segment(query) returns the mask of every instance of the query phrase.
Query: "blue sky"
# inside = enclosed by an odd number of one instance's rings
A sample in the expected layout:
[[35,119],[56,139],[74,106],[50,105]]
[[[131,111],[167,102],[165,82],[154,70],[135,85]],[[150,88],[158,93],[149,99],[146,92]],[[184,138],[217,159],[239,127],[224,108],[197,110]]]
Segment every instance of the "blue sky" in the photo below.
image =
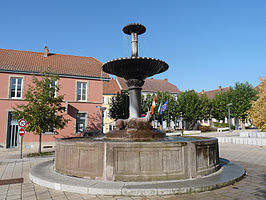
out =
[[131,1],[123,0],[119,1],[113,0],[100,1],[95,0],[73,1],[62,0],[30,1],[13,1],[2,1],[0,8],[0,48],[42,52],[45,45],[49,46],[50,52],[64,54],[94,57],[103,62],[116,58],[130,56],[130,37],[122,33],[123,25],[134,22],[145,24],[147,32],[139,37],[139,56],[160,58],[169,64],[169,70],[153,78],[162,79],[167,78],[181,90],[195,89],[196,91],[217,89],[219,85],[223,87],[232,86],[237,82],[248,82],[255,86],[259,83],[259,77],[266,77],[266,0],[171,0],[161,1],[151,0]]

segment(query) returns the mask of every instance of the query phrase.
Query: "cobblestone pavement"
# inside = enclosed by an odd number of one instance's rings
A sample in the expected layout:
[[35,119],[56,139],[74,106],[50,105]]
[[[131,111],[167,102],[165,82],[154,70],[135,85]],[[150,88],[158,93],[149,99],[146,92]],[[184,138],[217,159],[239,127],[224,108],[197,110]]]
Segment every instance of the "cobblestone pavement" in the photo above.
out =
[[24,177],[24,182],[20,184],[0,185],[0,200],[16,200],[20,199],[27,200],[74,200],[107,200],[111,199],[122,200],[163,200],[167,199],[171,200],[178,199],[200,200],[221,199],[225,200],[228,199],[266,199],[266,147],[246,145],[239,145],[223,143],[220,146],[220,157],[222,157],[242,165],[247,171],[247,176],[242,180],[236,184],[215,190],[206,192],[181,195],[161,196],[135,197],[107,196],[102,196],[98,195],[96,196],[77,194],[75,193],[63,192],[50,189],[33,184],[29,179],[29,169],[36,164],[53,158],[34,158],[19,160],[19,152],[15,151],[0,151],[0,180]]

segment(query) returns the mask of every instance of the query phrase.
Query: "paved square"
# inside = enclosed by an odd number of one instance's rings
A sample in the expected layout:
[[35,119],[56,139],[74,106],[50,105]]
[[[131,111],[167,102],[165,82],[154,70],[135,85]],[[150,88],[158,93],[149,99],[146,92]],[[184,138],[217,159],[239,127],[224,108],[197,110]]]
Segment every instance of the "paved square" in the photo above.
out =
[[248,176],[236,184],[219,189],[207,192],[181,195],[156,196],[138,197],[107,196],[95,195],[97,196],[88,195],[84,195],[73,193],[63,192],[50,189],[33,184],[29,179],[29,169],[36,164],[44,161],[53,159],[53,157],[41,158],[24,158],[23,160],[19,159],[19,151],[12,151],[0,150],[0,180],[24,177],[24,182],[19,184],[1,185],[0,188],[0,200],[10,200],[12,199],[17,200],[21,199],[26,200],[36,200],[34,199],[43,200],[83,200],[87,199],[92,200],[96,199],[99,200],[111,199],[122,200],[142,200],[185,199],[193,199],[198,200],[202,199],[206,200],[211,199],[266,199],[266,146],[237,145],[235,144],[220,143],[220,157],[225,158],[241,165],[246,168]]

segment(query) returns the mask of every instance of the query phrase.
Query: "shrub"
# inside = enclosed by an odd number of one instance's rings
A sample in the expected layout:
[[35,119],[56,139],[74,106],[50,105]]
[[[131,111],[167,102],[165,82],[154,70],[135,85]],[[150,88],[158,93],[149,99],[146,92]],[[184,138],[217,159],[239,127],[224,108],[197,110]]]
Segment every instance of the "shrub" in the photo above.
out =
[[212,131],[211,127],[209,126],[202,126],[199,128],[201,132],[207,132]]

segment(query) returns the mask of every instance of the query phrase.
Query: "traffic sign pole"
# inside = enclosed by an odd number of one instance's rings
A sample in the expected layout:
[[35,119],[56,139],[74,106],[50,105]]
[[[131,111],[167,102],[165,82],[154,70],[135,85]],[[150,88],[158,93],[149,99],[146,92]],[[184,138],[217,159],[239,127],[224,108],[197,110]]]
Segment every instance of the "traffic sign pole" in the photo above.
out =
[[21,136],[21,143],[20,154],[20,158],[23,159],[22,149],[23,147],[23,136]]
[[23,119],[20,119],[18,123],[19,127],[20,127],[19,132],[20,137],[21,136],[20,151],[20,158],[23,159],[23,152],[22,154],[23,146],[23,139],[25,132],[26,134],[25,128],[27,124],[27,121]]

